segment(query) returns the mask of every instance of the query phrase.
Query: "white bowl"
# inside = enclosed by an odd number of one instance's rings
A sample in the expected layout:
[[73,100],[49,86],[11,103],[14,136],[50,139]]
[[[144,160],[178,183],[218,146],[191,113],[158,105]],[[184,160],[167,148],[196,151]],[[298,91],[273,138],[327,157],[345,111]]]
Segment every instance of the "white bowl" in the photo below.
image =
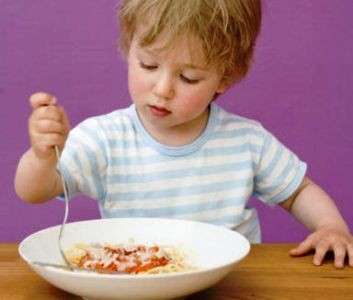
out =
[[51,227],[33,234],[24,239],[19,246],[20,255],[36,273],[55,286],[68,292],[90,299],[170,299],[183,297],[209,287],[221,280],[233,269],[234,265],[246,256],[251,248],[247,239],[238,233],[222,227],[209,224],[191,221],[153,218],[120,218],[118,219],[101,219],[69,223],[65,226],[63,245],[66,250],[76,243],[125,243],[132,238],[137,243],[149,244],[154,243],[162,245],[174,245],[183,248],[191,263],[199,269],[194,271],[181,273],[131,275],[103,274],[70,271],[47,266],[40,266],[30,263],[36,261],[57,264],[64,264],[58,248],[58,238],[60,226]]

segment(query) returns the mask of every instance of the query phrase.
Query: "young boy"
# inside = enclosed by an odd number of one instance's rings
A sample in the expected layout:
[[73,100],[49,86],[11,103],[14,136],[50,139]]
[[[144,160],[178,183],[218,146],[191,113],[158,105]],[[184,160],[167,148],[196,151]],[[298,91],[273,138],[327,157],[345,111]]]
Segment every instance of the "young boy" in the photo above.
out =
[[290,212],[312,232],[291,254],[300,256],[314,248],[313,264],[320,265],[326,253],[332,249],[335,256],[334,263],[336,267],[343,267],[346,256],[353,267],[353,239],[347,226],[331,199],[322,189],[305,176],[306,165],[257,122],[226,112],[214,103],[218,95],[243,78],[248,71],[261,21],[260,0],[152,0],[124,0],[119,12],[121,31],[121,47],[127,60],[129,90],[134,105],[108,114],[87,119],[69,132],[70,125],[64,109],[58,106],[54,96],[44,93],[33,94],[30,98],[33,111],[29,121],[31,147],[20,160],[15,179],[16,193],[24,200],[33,203],[40,203],[59,196],[63,191],[53,146],[58,145],[63,152],[59,164],[71,197],[81,192],[98,200],[102,217],[157,217],[191,219],[226,226],[242,233],[252,242],[260,242],[260,229],[255,209],[247,208],[247,202],[252,194],[270,205],[278,204]]

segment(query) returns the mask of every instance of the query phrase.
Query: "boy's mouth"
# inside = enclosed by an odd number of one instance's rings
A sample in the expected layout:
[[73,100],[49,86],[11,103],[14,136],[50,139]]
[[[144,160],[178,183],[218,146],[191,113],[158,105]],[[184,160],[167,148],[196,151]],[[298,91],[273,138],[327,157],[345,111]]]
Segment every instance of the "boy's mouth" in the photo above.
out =
[[153,105],[149,105],[149,108],[153,115],[160,117],[164,117],[172,113],[168,110],[162,107],[157,106]]

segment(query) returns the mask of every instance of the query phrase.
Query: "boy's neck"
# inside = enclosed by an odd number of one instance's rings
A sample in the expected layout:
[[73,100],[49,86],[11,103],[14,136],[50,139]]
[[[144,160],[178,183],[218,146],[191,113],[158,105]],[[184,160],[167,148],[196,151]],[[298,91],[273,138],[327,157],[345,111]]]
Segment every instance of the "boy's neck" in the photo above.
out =
[[205,129],[207,125],[210,112],[210,107],[208,107],[205,112],[200,115],[199,117],[188,123],[184,125],[180,125],[172,127],[164,128],[150,128],[146,127],[145,122],[140,118],[141,122],[148,133],[158,142],[164,145],[176,147],[190,144],[198,138],[202,134]]

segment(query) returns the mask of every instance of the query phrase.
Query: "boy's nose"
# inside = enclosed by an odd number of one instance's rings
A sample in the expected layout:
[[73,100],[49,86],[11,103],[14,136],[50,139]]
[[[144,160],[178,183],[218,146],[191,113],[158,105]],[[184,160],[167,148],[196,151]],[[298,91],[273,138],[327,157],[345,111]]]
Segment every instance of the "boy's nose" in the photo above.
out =
[[160,76],[154,86],[153,93],[159,98],[161,98],[167,100],[171,99],[174,95],[174,90],[172,77],[168,75],[163,75],[165,76]]

